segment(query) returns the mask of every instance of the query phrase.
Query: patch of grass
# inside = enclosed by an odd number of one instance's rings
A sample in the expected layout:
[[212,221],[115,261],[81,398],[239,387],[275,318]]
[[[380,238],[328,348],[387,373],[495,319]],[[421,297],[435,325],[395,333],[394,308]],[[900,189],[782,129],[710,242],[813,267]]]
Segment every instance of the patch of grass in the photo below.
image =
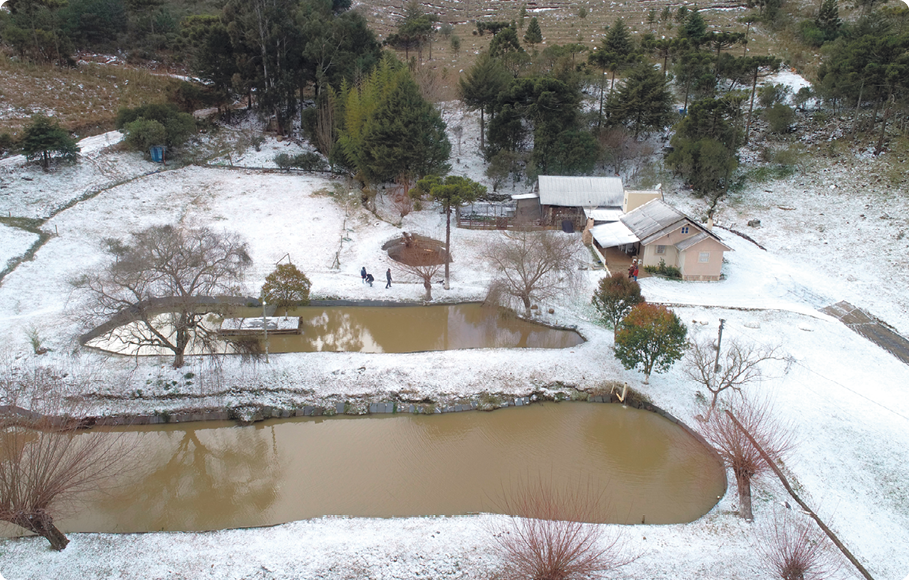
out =
[[69,68],[12,61],[0,52],[0,86],[2,90],[2,99],[11,111],[0,118],[0,132],[19,133],[29,121],[32,114],[43,111],[57,119],[65,129],[78,133],[80,137],[103,132],[112,129],[115,116],[121,107],[135,107],[145,103],[163,103],[180,82],[176,79],[129,67],[93,64],[86,64]]

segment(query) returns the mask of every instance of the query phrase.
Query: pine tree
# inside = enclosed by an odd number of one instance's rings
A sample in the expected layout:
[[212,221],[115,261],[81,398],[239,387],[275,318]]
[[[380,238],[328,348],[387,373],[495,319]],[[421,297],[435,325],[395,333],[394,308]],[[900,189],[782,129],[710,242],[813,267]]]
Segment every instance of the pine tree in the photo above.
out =
[[842,23],[838,15],[838,5],[837,0],[824,0],[819,12],[818,16],[815,21],[816,26],[824,33],[824,40],[829,41],[834,40],[837,36]]
[[481,150],[485,148],[485,112],[490,111],[500,93],[510,81],[508,73],[499,61],[486,53],[482,53],[473,66],[459,82],[459,91],[462,101],[471,109],[480,111],[481,142],[480,146]]
[[448,161],[451,150],[451,145],[445,132],[445,124],[437,110],[421,96],[419,88],[404,68],[405,74],[399,75],[392,89],[380,102],[373,116],[364,127],[362,150],[357,164],[367,181],[374,183],[387,182],[402,178],[412,180],[431,173],[446,174],[450,168]]
[[63,129],[59,126],[59,122],[42,114],[33,115],[30,123],[26,128],[20,142],[21,149],[28,159],[40,157],[44,170],[48,169],[51,153],[57,153],[67,161],[74,161],[79,150],[75,140]]
[[705,21],[701,16],[698,10],[693,10],[688,13],[685,19],[680,33],[680,37],[688,39],[695,45],[700,44],[706,36],[707,28]]
[[541,43],[543,39],[542,36],[542,32],[538,21],[536,17],[532,17],[524,35],[524,42],[528,44],[533,48],[537,44]]
[[641,131],[660,130],[669,124],[672,113],[673,98],[668,88],[668,84],[661,74],[648,63],[643,63],[631,71],[620,90],[612,94],[607,105],[607,117],[610,123],[621,124],[632,130],[636,138]]
[[[635,44],[629,30],[620,17],[609,29],[601,44],[587,59],[590,64],[602,70],[604,74],[608,71],[612,73],[610,94],[614,86],[616,73],[630,66],[639,59]],[[598,126],[602,118],[602,114],[605,97],[605,86],[601,81],[600,93],[600,103],[598,121]]]

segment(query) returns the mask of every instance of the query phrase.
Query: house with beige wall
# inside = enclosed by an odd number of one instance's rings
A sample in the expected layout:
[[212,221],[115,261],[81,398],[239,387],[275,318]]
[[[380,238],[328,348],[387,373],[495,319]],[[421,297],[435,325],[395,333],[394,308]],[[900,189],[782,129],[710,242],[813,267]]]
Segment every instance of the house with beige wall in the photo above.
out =
[[658,266],[662,260],[666,265],[678,268],[684,280],[720,280],[724,253],[733,250],[716,235],[661,199],[653,199],[628,212],[617,221],[593,227],[590,231],[595,241],[601,248],[618,247],[631,255],[636,255],[643,266]]

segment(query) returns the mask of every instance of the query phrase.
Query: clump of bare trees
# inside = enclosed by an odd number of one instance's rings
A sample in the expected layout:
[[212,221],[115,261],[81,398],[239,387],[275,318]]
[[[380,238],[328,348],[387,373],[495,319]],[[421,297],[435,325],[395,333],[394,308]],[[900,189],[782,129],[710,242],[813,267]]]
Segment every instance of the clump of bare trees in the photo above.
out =
[[772,517],[757,527],[755,531],[755,545],[760,556],[760,569],[771,577],[783,580],[821,580],[836,577],[844,563],[840,555],[835,549],[830,539],[806,516],[788,509],[776,508]]
[[527,579],[540,580],[567,580],[597,578],[634,560],[626,551],[619,535],[609,535],[604,527],[598,524],[605,519],[605,510],[601,494],[590,486],[560,493],[541,481],[520,486],[504,500],[501,511],[511,514],[506,523],[493,527],[492,531],[498,553],[503,562],[503,577],[507,580]]
[[500,294],[519,300],[524,307],[525,315],[529,316],[532,302],[575,293],[581,279],[579,267],[579,252],[582,248],[578,236],[552,231],[539,231],[518,230],[501,233],[487,244],[484,252],[487,260],[497,273],[493,282]]
[[737,485],[740,516],[749,521],[753,520],[751,493],[751,484],[753,480],[771,470],[771,466],[766,462],[752,440],[760,447],[771,461],[781,462],[793,446],[792,430],[779,422],[773,417],[773,409],[769,399],[759,399],[751,400],[742,396],[731,408],[721,412],[714,413],[710,419],[699,424],[698,428],[701,434],[717,451],[724,462],[734,473]]
[[103,437],[80,432],[79,409],[73,398],[66,395],[79,381],[55,368],[18,369],[7,364],[0,372],[0,488],[0,520],[12,523],[47,539],[55,550],[63,550],[69,541],[55,525],[54,518],[78,496],[97,487],[127,468],[126,459],[130,446],[127,434],[107,434]]
[[743,342],[734,338],[726,341],[722,354],[717,352],[717,348],[711,340],[707,339],[692,340],[686,353],[683,370],[684,374],[691,380],[706,388],[712,395],[707,415],[708,420],[715,409],[719,396],[725,391],[729,390],[741,394],[742,388],[762,378],[762,364],[771,361],[787,361],[787,372],[789,358],[783,354],[780,346],[764,346]]
[[95,332],[95,336],[104,335],[136,350],[146,346],[174,353],[174,368],[182,366],[187,348],[192,346],[195,351],[211,351],[216,343],[217,333],[201,324],[206,314],[218,311],[225,298],[239,296],[241,278],[251,262],[246,244],[238,234],[213,232],[209,228],[165,225],[152,227],[131,234],[128,242],[112,239],[105,240],[106,250],[113,259],[99,270],[82,276],[72,283],[86,295],[86,320],[93,324],[107,322]]

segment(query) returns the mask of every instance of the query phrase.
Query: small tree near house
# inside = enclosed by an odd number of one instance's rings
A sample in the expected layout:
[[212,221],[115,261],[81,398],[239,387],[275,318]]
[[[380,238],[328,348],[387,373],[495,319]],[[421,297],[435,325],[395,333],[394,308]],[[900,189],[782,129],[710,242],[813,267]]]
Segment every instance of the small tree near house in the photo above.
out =
[[309,303],[309,296],[311,283],[307,276],[291,263],[277,265],[275,270],[267,276],[261,290],[262,297],[270,304],[283,309],[286,315],[288,309],[298,306],[303,306]]
[[639,368],[645,375],[644,384],[649,383],[649,377],[652,372],[666,372],[673,363],[682,358],[686,345],[687,329],[677,315],[664,306],[645,303],[637,305],[623,318],[615,335],[615,356],[626,369]]
[[[753,480],[771,469],[759,452],[742,430],[744,428],[771,459],[776,462],[782,461],[793,445],[791,430],[774,419],[772,407],[768,400],[751,401],[743,397],[727,411],[714,413],[710,420],[699,423],[697,427],[702,436],[715,448],[728,468],[732,469],[736,479],[738,493],[740,514],[747,521],[753,520],[751,486]],[[737,426],[730,415],[734,416],[743,427]]]
[[644,302],[639,284],[618,271],[611,276],[601,279],[592,299],[593,304],[603,321],[614,329],[617,334],[622,319],[637,305]]

